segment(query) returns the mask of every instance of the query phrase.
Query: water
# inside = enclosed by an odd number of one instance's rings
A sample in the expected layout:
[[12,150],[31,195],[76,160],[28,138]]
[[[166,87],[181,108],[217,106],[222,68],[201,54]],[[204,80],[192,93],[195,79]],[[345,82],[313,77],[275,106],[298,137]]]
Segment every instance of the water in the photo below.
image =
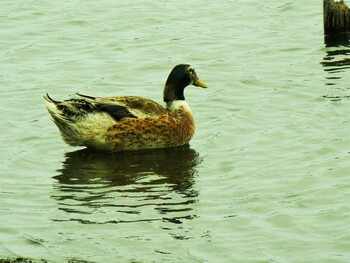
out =
[[[0,89],[1,150],[0,203],[0,259],[22,257],[53,262],[77,261],[100,262],[350,262],[350,187],[349,183],[350,135],[349,45],[347,39],[341,44],[324,44],[322,24],[322,4],[318,1],[179,1],[173,2],[139,1],[120,3],[108,0],[91,2],[1,1]],[[98,154],[65,145],[46,111],[42,97],[48,91],[54,98],[63,99],[76,92],[92,95],[138,95],[161,102],[163,84],[171,68],[178,63],[189,63],[195,67],[200,78],[210,86],[207,90],[189,87],[185,95],[194,112],[197,129],[189,147],[132,153]]]

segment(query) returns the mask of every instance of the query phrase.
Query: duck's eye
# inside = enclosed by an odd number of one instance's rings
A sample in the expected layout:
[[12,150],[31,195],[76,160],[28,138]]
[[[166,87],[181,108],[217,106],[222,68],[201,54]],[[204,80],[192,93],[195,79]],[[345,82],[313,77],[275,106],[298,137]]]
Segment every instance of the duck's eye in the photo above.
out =
[[193,68],[189,68],[188,71],[191,76],[196,76],[196,74]]

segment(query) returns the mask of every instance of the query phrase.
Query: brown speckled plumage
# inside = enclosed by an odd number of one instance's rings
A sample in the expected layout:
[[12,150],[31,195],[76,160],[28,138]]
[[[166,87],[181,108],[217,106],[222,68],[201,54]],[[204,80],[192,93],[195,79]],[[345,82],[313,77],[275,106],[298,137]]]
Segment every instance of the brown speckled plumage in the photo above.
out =
[[164,88],[164,100],[166,103],[166,107],[164,107],[154,101],[135,96],[103,97],[94,97],[77,94],[79,98],[62,101],[58,101],[54,100],[47,95],[45,97],[48,110],[59,129],[63,138],[68,144],[76,146],[78,145],[101,150],[114,152],[119,151],[174,147],[183,145],[188,143],[194,134],[195,129],[194,120],[190,109],[183,95],[183,91],[186,86],[191,84],[202,87],[207,87],[204,83],[199,80],[194,70],[191,66],[182,64],[176,66],[170,74]]
[[127,150],[172,147],[186,144],[193,136],[195,128],[192,114],[181,107],[180,108],[171,112],[167,111],[156,117],[134,118],[127,118],[116,124],[111,126],[107,131],[106,136],[106,142],[111,147],[110,151]]

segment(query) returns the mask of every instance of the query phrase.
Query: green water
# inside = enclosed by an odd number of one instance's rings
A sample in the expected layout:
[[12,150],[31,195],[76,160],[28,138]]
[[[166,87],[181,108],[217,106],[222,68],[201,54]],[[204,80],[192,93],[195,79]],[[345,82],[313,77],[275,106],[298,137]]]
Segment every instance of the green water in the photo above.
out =
[[[0,111],[1,139],[0,166],[0,258],[22,257],[53,262],[79,261],[98,262],[350,262],[350,114],[349,44],[325,45],[322,26],[322,3],[318,1],[178,1],[174,2],[136,1],[121,3],[114,1],[12,1],[2,0],[0,17]],[[171,68],[177,63],[188,63],[194,66],[200,78],[208,84],[208,90],[188,87],[185,94],[196,119],[196,133],[189,147],[132,153],[98,154],[64,145],[44,106],[43,96],[47,91],[55,98],[64,99],[77,92],[94,96],[137,95],[161,102],[163,85]]]

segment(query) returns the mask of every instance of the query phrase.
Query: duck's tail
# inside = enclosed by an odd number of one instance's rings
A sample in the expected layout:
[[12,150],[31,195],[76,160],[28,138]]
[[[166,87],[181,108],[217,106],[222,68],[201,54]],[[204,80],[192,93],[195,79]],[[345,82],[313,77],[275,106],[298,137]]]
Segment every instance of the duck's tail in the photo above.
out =
[[46,101],[46,107],[52,118],[55,123],[59,129],[63,139],[67,144],[75,146],[81,145],[85,145],[86,136],[81,128],[82,125],[85,125],[85,121],[86,117],[89,113],[93,113],[96,109],[93,104],[83,99],[73,99],[61,101],[54,100],[47,94],[43,97]]
[[98,147],[99,145],[103,145],[105,132],[107,131],[110,126],[115,124],[115,120],[107,113],[99,109],[95,102],[95,98],[78,94],[78,98],[60,101],[52,99],[47,93],[44,97],[46,101],[46,106],[54,122],[59,129],[63,139],[67,144],[75,146],[93,146]]
[[43,97],[46,101],[46,106],[53,118],[57,119],[57,118],[63,121],[67,122],[71,122],[73,123],[79,121],[83,117],[90,113],[96,112],[97,108],[91,101],[95,98],[90,97],[89,99],[85,98],[77,99],[71,99],[62,101],[58,101],[53,99],[47,94]]
[[46,107],[51,116],[53,121],[57,126],[59,129],[63,139],[67,144],[72,145],[77,145],[74,141],[74,134],[76,133],[74,127],[75,120],[72,111],[68,105],[63,101],[57,101],[53,99],[48,95],[50,94],[46,94],[44,97],[46,103]]

